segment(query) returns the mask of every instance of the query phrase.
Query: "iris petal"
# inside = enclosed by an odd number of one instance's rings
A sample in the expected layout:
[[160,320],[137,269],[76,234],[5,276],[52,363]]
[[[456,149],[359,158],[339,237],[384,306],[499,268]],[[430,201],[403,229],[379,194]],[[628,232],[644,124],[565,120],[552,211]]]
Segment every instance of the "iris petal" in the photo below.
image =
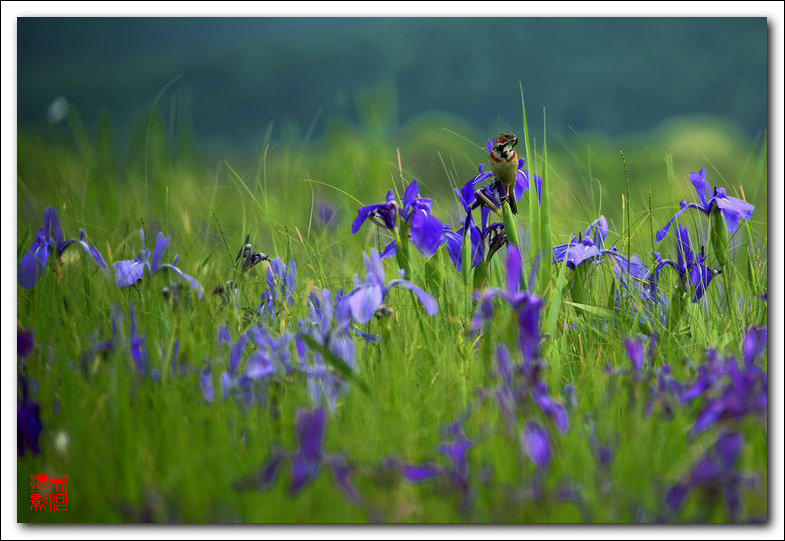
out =
[[419,465],[413,464],[405,464],[402,468],[402,474],[411,481],[417,482],[426,480],[438,476],[441,472],[440,468],[434,464],[423,464]]
[[696,192],[702,203],[706,206],[711,196],[711,186],[705,179],[705,169],[701,169],[697,171],[690,172],[690,180],[694,187]]
[[133,285],[141,280],[144,269],[144,264],[140,261],[136,259],[125,260],[115,261],[113,264],[113,270],[116,282],[119,287],[125,287]]
[[348,296],[347,301],[354,319],[362,323],[367,323],[382,303],[382,288],[378,285],[371,285],[369,286],[362,286],[354,290]]
[[444,227],[440,220],[434,216],[422,210],[416,210],[412,219],[410,233],[412,242],[418,249],[422,253],[426,255],[432,255],[442,243]]
[[529,421],[526,426],[522,434],[521,440],[521,444],[525,452],[539,468],[548,464],[551,458],[550,443],[547,432],[535,421]]
[[431,295],[418,286],[408,281],[400,279],[396,279],[389,282],[388,286],[398,285],[412,291],[417,297],[427,314],[434,315],[438,312],[438,306],[437,302],[432,295]]

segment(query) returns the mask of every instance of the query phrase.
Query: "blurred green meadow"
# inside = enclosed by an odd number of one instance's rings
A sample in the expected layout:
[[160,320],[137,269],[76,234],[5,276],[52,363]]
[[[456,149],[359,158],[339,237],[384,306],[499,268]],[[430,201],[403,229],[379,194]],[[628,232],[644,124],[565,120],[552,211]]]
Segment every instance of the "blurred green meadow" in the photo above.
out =
[[[110,267],[104,271],[77,249],[47,267],[32,289],[18,288],[18,327],[33,329],[36,347],[18,368],[34,384],[30,396],[41,405],[41,453],[19,456],[17,514],[19,522],[648,522],[723,522],[732,520],[720,493],[695,491],[678,512],[668,512],[664,502],[668,487],[682,479],[720,431],[715,426],[695,438],[687,436],[697,410],[694,404],[675,406],[672,419],[657,408],[649,414],[604,367],[628,367],[622,337],[658,333],[654,366],[668,363],[678,380],[692,380],[707,347],[738,355],[746,327],[766,324],[767,254],[766,138],[751,139],[733,125],[715,119],[679,118],[635,138],[614,139],[576,134],[547,140],[547,161],[541,111],[527,103],[532,169],[543,176],[550,210],[550,244],[564,243],[602,213],[609,223],[609,243],[639,254],[648,266],[652,249],[675,257],[672,234],[657,244],[653,234],[677,208],[680,199],[695,200],[688,173],[705,167],[708,180],[756,205],[754,215],[730,238],[729,260],[700,303],[687,305],[682,321],[673,327],[614,308],[614,280],[607,260],[590,271],[584,302],[572,303],[570,283],[574,276],[560,265],[546,266],[530,289],[545,298],[542,327],[556,302],[556,330],[543,338],[544,380],[554,397],[573,384],[577,398],[566,433],[552,432],[552,460],[542,477],[521,451],[518,436],[506,432],[494,400],[477,402],[478,389],[495,386],[494,344],[503,340],[513,349],[515,330],[509,309],[497,309],[493,325],[471,336],[472,290],[441,247],[431,258],[412,252],[412,280],[437,298],[438,314],[428,317],[404,290],[393,290],[388,301],[395,311],[362,327],[382,338],[376,343],[355,338],[358,384],[352,380],[326,419],[324,450],[348,456],[359,503],[346,499],[325,469],[297,495],[288,494],[284,472],[271,487],[237,490],[237,482],[259,473],[274,447],[296,448],[295,413],[315,405],[298,373],[282,377],[268,387],[265,402],[248,407],[232,396],[206,403],[198,381],[201,368],[224,369],[228,360],[217,352],[216,331],[223,322],[235,337],[256,321],[252,311],[267,286],[263,265],[242,273],[234,261],[247,233],[255,250],[297,262],[295,299],[270,326],[273,333],[297,329],[296,321],[306,316],[310,288],[351,289],[353,273],[363,274],[363,251],[382,249],[389,239],[369,223],[353,235],[349,227],[360,205],[382,201],[387,190],[417,179],[423,196],[434,198],[434,213],[457,230],[460,207],[453,190],[474,176],[490,135],[455,117],[424,115],[394,135],[393,110],[383,89],[358,100],[358,122],[335,122],[319,140],[267,131],[252,159],[236,161],[206,159],[194,146],[186,124],[155,103],[137,125],[127,159],[117,158],[110,114],[101,115],[96,127],[86,126],[72,107],[58,137],[18,132],[17,253],[21,258],[42,222],[44,206],[55,206],[67,237],[83,227]],[[457,490],[442,481],[414,483],[387,473],[381,466],[391,456],[414,462],[434,461],[446,427],[473,405],[462,426],[473,444],[468,454],[473,503],[463,511]],[[111,262],[131,258],[140,250],[139,229],[144,227],[149,244],[158,230],[173,237],[167,255],[205,287],[202,300],[193,292],[173,300],[162,293],[178,276],[161,272],[130,288],[118,288],[111,274]],[[735,468],[757,479],[741,490],[739,521],[767,519],[767,422],[748,416],[733,423],[746,442]],[[127,348],[84,357],[94,340],[112,335],[111,308],[121,307],[127,325],[131,303],[157,379],[137,372]],[[68,474],[68,513],[29,510],[30,474]],[[525,275],[530,272],[528,201],[517,218]],[[605,467],[593,456],[592,437],[611,446],[614,459]],[[225,303],[213,288],[230,280],[238,287],[239,303]],[[487,285],[504,287],[504,267],[501,251],[490,269]],[[681,220],[705,241],[708,220],[694,212]],[[327,202],[336,212],[329,224],[318,219],[317,207]],[[676,279],[663,271],[662,290],[670,295]],[[534,498],[526,490],[537,476],[544,494]],[[395,257],[385,262],[388,279],[396,273]],[[566,486],[581,494],[579,499],[562,496]],[[524,133],[521,124],[503,127]]]

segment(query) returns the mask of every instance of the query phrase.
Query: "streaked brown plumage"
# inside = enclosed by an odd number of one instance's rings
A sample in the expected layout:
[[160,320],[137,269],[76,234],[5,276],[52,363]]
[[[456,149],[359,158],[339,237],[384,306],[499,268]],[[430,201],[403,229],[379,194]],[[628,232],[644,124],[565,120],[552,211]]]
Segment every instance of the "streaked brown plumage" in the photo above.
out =
[[501,184],[505,191],[512,213],[517,215],[517,203],[515,199],[514,188],[517,174],[518,158],[517,152],[513,149],[518,142],[517,136],[510,132],[501,132],[493,141],[493,145],[492,149],[489,153],[491,170],[495,177]]

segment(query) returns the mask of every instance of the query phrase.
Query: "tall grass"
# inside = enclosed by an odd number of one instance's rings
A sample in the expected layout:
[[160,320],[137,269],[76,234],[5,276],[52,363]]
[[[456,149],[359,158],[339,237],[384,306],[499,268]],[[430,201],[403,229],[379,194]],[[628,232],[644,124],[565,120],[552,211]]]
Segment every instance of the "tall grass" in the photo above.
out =
[[[351,289],[353,274],[363,274],[361,252],[384,247],[388,239],[369,226],[352,235],[349,228],[359,203],[381,202],[387,190],[416,176],[424,195],[435,199],[435,213],[459,228],[451,185],[469,180],[484,154],[466,140],[481,145],[487,135],[457,128],[462,137],[446,136],[441,123],[404,129],[400,141],[385,129],[391,112],[371,103],[359,125],[336,125],[324,141],[288,142],[272,127],[263,135],[259,155],[245,165],[204,158],[182,137],[167,132],[171,119],[152,109],[127,160],[111,157],[111,125],[105,116],[94,138],[73,113],[65,137],[49,141],[21,132],[18,141],[18,254],[24,253],[48,204],[56,206],[67,233],[82,227],[109,262],[132,257],[139,250],[138,229],[173,235],[169,256],[178,253],[180,266],[205,286],[205,297],[172,303],[160,291],[175,277],[159,274],[123,290],[85,257],[72,255],[44,273],[33,289],[17,289],[18,326],[33,329],[37,346],[19,367],[35,384],[32,397],[42,405],[42,454],[19,457],[17,515],[20,522],[113,522],[117,521],[226,522],[515,522],[728,521],[723,502],[690,498],[678,515],[663,516],[665,490],[684,475],[717,431],[688,438],[696,407],[677,407],[671,420],[656,410],[648,417],[604,367],[628,367],[622,337],[655,332],[659,337],[655,364],[669,363],[676,378],[690,380],[707,347],[738,354],[744,328],[767,323],[766,303],[758,296],[767,290],[766,197],[766,149],[720,129],[712,146],[693,139],[694,148],[671,148],[669,140],[702,128],[687,125],[623,144],[634,174],[628,176],[617,158],[618,143],[579,135],[557,142],[547,138],[544,112],[541,151],[536,153],[522,98],[525,167],[543,176],[542,203],[530,191],[527,216],[519,216],[529,243],[524,275],[537,263],[536,279],[528,286],[547,300],[542,317],[547,384],[555,397],[570,383],[578,394],[566,434],[553,434],[554,457],[543,478],[546,497],[537,500],[526,496],[536,473],[505,428],[494,402],[478,400],[478,390],[495,386],[493,349],[499,340],[513,345],[514,328],[509,311],[500,310],[482,335],[468,334],[471,288],[468,278],[455,270],[443,247],[429,259],[412,250],[412,279],[437,298],[440,313],[427,318],[405,291],[392,292],[393,316],[371,321],[363,330],[379,334],[380,342],[356,341],[359,385],[350,385],[326,421],[325,451],[345,453],[356,467],[353,478],[363,503],[353,504],[338,491],[326,470],[298,496],[287,495],[285,476],[267,490],[235,491],[235,482],[259,471],[273,447],[295,448],[295,412],[313,405],[301,377],[290,375],[269,388],[265,403],[248,408],[233,398],[206,403],[198,386],[199,369],[226,367],[215,346],[217,326],[224,322],[235,336],[248,327],[266,284],[264,271],[239,272],[233,260],[247,233],[255,249],[298,263],[295,303],[272,324],[274,333],[296,329],[296,320],[306,316],[308,288]],[[742,186],[756,213],[731,240],[727,273],[710,286],[704,302],[687,305],[681,323],[672,329],[636,308],[617,310],[613,299],[616,286],[608,261],[585,272],[581,302],[571,296],[574,271],[550,263],[550,248],[604,213],[610,224],[609,242],[647,258],[651,249],[674,255],[672,236],[655,245],[651,234],[691,191],[686,173],[705,166],[717,185]],[[385,476],[379,466],[391,455],[417,463],[435,458],[446,427],[474,404],[463,428],[474,443],[469,456],[474,494],[469,514],[462,514],[457,495],[436,483],[413,483]],[[127,324],[131,303],[148,349],[148,364],[161,370],[161,379],[138,376],[126,350],[84,358],[92,340],[110,336],[112,306],[121,307]],[[741,517],[767,516],[767,443],[765,425],[748,418],[737,426],[746,438],[738,469],[758,475],[759,484],[743,493]],[[29,474],[68,474],[68,513],[29,511]],[[239,290],[239,307],[223,303],[212,288],[231,279]],[[614,449],[609,467],[600,466],[592,452],[591,435]],[[313,216],[318,202],[327,201],[336,208],[336,221],[326,225]],[[709,243],[703,217],[685,215],[685,221],[705,245]],[[501,252],[488,273],[488,285],[504,287]],[[410,141],[439,140],[438,155],[406,146]],[[558,498],[562,487],[578,487],[583,504]],[[672,292],[675,279],[664,272],[662,290]],[[386,265],[388,278],[396,271],[393,257]]]

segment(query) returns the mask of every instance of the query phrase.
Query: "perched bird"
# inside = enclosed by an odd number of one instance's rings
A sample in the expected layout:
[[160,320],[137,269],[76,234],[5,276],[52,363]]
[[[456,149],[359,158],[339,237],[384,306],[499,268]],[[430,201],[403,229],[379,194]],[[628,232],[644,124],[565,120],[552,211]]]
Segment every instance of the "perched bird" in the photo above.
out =
[[514,190],[516,180],[518,164],[518,155],[514,148],[518,142],[518,137],[514,134],[510,132],[503,132],[496,136],[489,153],[492,173],[501,185],[505,193],[504,197],[508,200],[512,214],[517,214],[517,205]]
[[241,271],[244,272],[253,267],[261,261],[265,261],[269,262],[269,256],[265,253],[253,251],[253,247],[249,241],[250,237],[249,234],[247,234],[243,245],[236,258],[236,263],[241,262]]

